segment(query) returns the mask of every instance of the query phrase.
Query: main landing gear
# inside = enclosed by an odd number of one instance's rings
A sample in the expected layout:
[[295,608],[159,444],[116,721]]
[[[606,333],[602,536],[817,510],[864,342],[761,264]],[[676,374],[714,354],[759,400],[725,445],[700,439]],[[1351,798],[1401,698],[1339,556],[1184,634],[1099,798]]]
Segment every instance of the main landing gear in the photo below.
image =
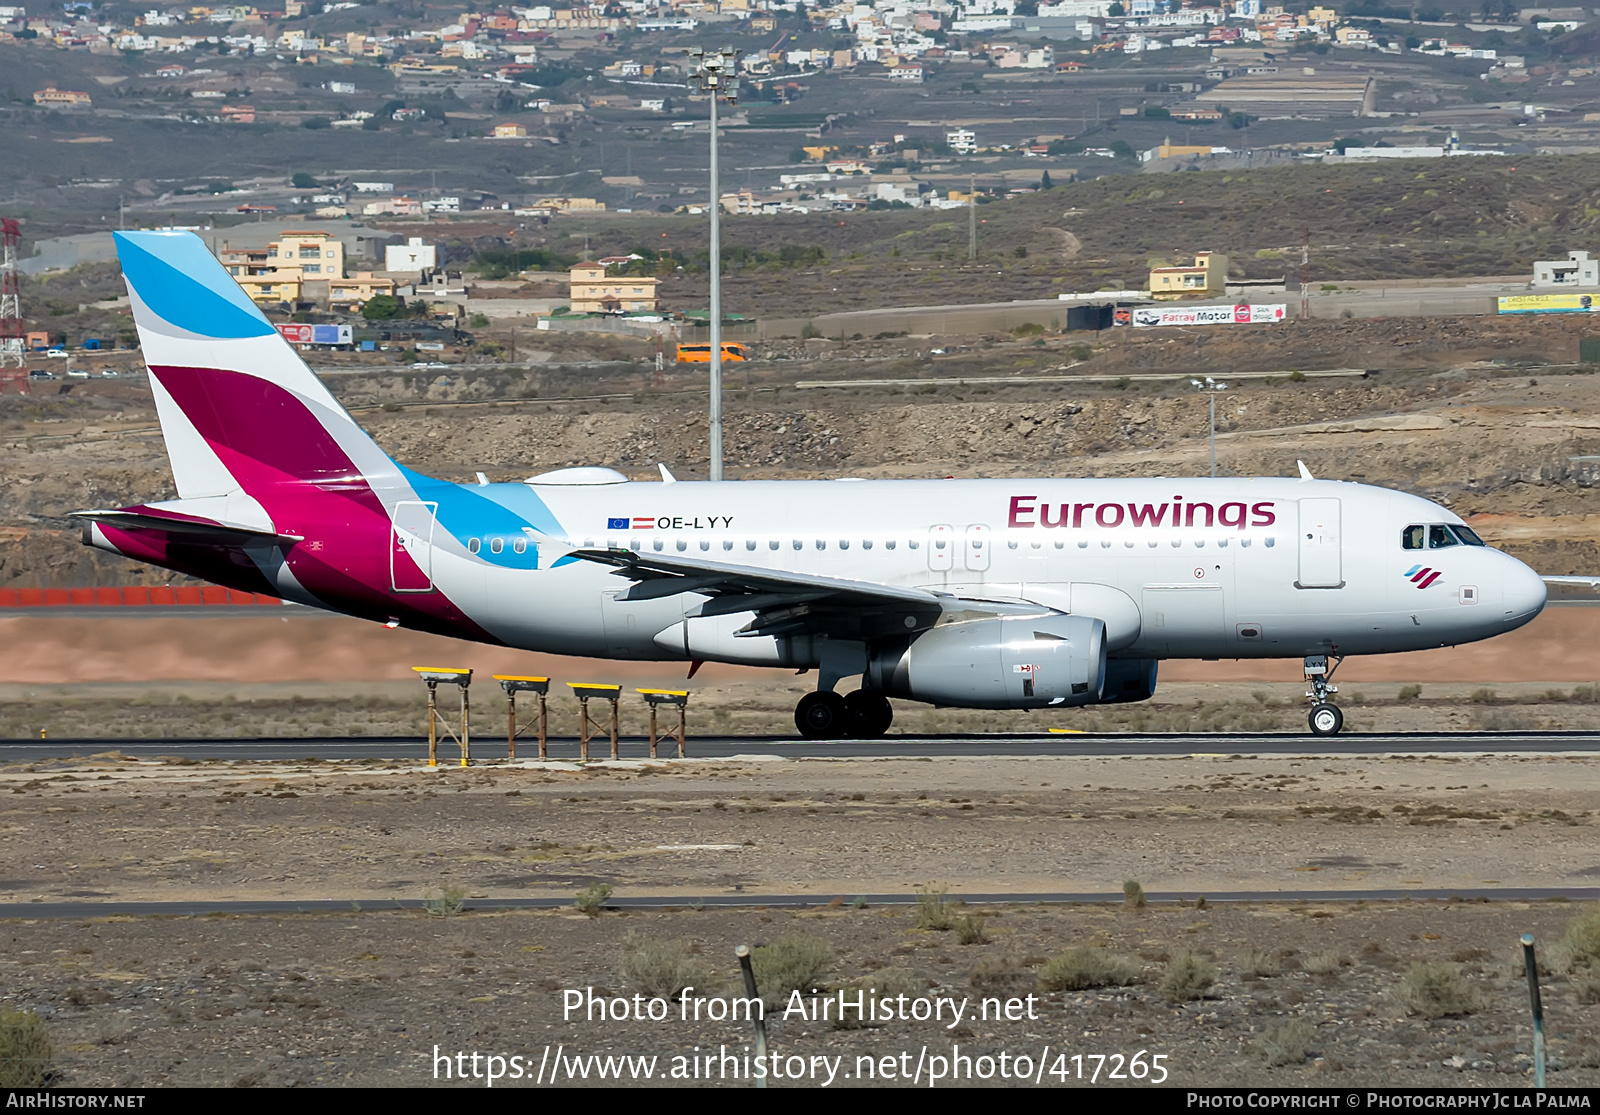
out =
[[801,699],[795,711],[795,723],[800,734],[807,739],[856,738],[878,737],[885,734],[892,723],[893,713],[888,699],[877,691],[862,689],[844,696],[831,692],[812,692]]
[[1329,695],[1339,692],[1337,688],[1329,684],[1334,672],[1344,659],[1341,655],[1309,655],[1304,658],[1305,679],[1312,689],[1305,695],[1314,702],[1308,716],[1308,723],[1312,734],[1323,737],[1336,735],[1343,727],[1343,718],[1341,710],[1329,701]]

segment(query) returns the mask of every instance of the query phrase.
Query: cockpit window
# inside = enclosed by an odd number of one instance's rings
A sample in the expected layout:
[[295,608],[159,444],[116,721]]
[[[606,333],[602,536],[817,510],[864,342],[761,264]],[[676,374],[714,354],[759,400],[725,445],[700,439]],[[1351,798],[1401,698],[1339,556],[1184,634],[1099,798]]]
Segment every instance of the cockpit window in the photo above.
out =
[[1402,532],[1402,545],[1405,550],[1440,549],[1462,544],[1473,546],[1486,546],[1482,539],[1467,526],[1456,524],[1408,525]]

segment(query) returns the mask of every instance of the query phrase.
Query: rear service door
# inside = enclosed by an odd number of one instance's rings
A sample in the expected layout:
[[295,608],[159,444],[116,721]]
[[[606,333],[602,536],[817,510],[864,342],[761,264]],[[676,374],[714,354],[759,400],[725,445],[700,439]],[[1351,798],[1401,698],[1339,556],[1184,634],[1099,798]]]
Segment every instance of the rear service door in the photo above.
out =
[[1320,588],[1339,588],[1343,586],[1342,566],[1341,515],[1340,499],[1335,498],[1307,498],[1298,500],[1299,518],[1299,575],[1295,586],[1303,589]]
[[431,573],[432,542],[435,525],[436,502],[400,501],[395,505],[392,523],[390,557],[392,589],[396,592],[433,592]]

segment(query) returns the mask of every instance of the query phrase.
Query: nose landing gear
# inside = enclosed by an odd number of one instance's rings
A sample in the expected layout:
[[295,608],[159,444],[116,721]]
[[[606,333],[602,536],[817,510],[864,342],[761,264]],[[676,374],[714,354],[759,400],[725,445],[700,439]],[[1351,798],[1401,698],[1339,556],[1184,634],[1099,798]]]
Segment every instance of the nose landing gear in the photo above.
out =
[[1337,688],[1329,684],[1334,672],[1345,658],[1341,655],[1309,655],[1304,658],[1305,679],[1312,689],[1305,695],[1314,702],[1308,716],[1308,724],[1312,734],[1323,737],[1336,735],[1343,727],[1343,718],[1341,710],[1329,701],[1329,695],[1339,692]]
[[892,723],[893,713],[888,699],[880,692],[862,689],[843,697],[833,692],[813,692],[802,698],[796,707],[795,720],[798,731],[806,739],[857,738],[878,737],[884,735]]

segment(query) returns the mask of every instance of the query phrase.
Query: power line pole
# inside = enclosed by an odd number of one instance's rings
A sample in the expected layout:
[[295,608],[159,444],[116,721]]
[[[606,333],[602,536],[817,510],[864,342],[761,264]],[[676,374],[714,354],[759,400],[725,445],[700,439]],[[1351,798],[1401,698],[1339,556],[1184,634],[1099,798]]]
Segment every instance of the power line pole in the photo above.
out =
[[1309,303],[1310,299],[1309,283],[1310,279],[1309,266],[1309,227],[1305,227],[1303,235],[1302,256],[1299,279],[1301,300],[1299,316],[1303,320],[1309,319],[1310,313]]
[[969,261],[976,259],[976,203],[975,176],[969,175],[969,251],[968,255]]
[[736,52],[725,46],[721,50],[709,52],[697,47],[689,53],[698,63],[694,76],[710,97],[710,366],[709,480],[723,480],[722,412],[722,350],[721,336],[722,316],[720,278],[720,202],[717,111],[719,97],[726,97],[731,104],[738,95],[738,80],[731,75],[735,65]]

